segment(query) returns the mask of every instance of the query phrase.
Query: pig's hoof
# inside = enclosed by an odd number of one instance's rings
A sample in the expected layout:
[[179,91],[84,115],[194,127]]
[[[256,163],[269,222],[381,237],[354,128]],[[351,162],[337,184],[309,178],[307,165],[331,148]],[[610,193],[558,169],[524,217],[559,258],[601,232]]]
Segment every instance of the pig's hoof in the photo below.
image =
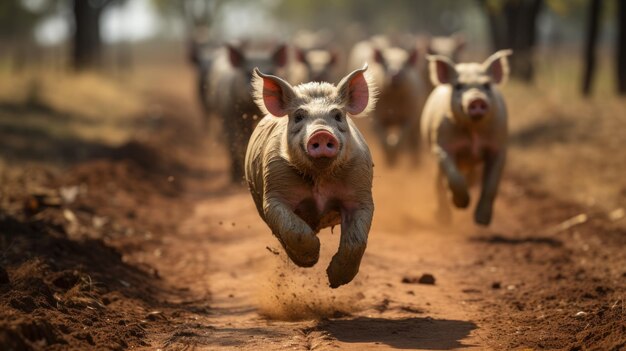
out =
[[470,200],[469,194],[465,189],[464,191],[460,191],[456,192],[453,193],[453,200],[452,198],[454,205],[458,208],[466,208],[469,206]]
[[490,224],[492,215],[490,214],[492,213],[485,213],[478,211],[475,212],[474,218],[475,222],[480,225],[487,226]]
[[[334,289],[351,282],[358,272],[360,263],[360,258],[358,258],[356,263],[352,260],[346,260],[342,259],[336,254],[333,258],[330,264],[327,269],[327,275],[330,283],[330,287]],[[359,257],[363,254],[361,253]]]
[[284,246],[289,258],[297,265],[301,267],[312,267],[317,263],[319,259],[320,243],[319,239],[315,234],[300,235],[296,241],[297,242],[286,242]]
[[358,268],[355,270],[345,269],[348,267],[336,267],[338,266],[331,263],[327,269],[327,273],[330,285],[330,287],[334,289],[351,282],[358,272]]

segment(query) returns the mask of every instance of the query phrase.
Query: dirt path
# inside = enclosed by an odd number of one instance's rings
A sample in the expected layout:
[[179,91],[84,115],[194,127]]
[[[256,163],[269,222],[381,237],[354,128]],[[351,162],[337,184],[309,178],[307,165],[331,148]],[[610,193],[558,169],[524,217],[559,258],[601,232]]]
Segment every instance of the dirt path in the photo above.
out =
[[[379,186],[375,197],[388,197],[379,203],[367,251],[358,277],[353,283],[336,290],[329,289],[324,271],[337,246],[339,234],[324,230],[320,235],[323,246],[320,262],[313,269],[302,269],[287,261],[282,249],[259,218],[248,193],[243,189],[231,189],[220,196],[197,199],[192,214],[180,227],[178,234],[166,240],[161,261],[169,264],[157,268],[168,284],[190,287],[194,299],[206,298],[212,313],[197,319],[192,327],[181,323],[180,338],[163,340],[179,345],[196,344],[199,349],[219,346],[236,349],[257,350],[261,348],[282,349],[286,347],[297,349],[386,349],[390,348],[441,349],[481,346],[479,330],[461,293],[462,287],[456,268],[469,258],[461,236],[422,226],[397,225],[397,229],[384,230],[385,223],[398,221],[394,212],[404,208],[405,221],[419,222],[420,218],[411,215],[411,201],[402,201],[391,206],[387,187]],[[403,284],[403,277],[419,277],[424,271],[436,277],[436,285]],[[385,174],[376,179],[381,183],[392,177],[394,185],[406,178],[401,172]]]
[[[158,345],[174,349],[238,349],[242,350],[279,349],[327,350],[406,349],[493,349],[518,347],[563,348],[593,323],[573,316],[581,310],[598,312],[597,306],[623,300],[623,289],[607,288],[605,295],[596,291],[621,284],[606,278],[604,273],[590,271],[585,279],[579,280],[580,266],[569,260],[587,246],[587,259],[608,254],[596,245],[594,251],[585,240],[571,244],[573,232],[566,230],[548,236],[545,230],[578,213],[575,206],[545,199],[541,193],[535,195],[510,178],[504,182],[494,225],[487,229],[473,226],[470,212],[457,212],[454,227],[441,227],[433,221],[432,165],[425,163],[420,170],[406,166],[392,169],[376,165],[374,192],[376,210],[367,250],[358,277],[350,284],[335,290],[328,288],[325,270],[338,245],[339,230],[320,232],[322,247],[320,262],[312,269],[298,268],[287,259],[280,246],[259,217],[246,189],[227,184],[224,153],[214,151],[209,157],[193,157],[194,167],[213,176],[188,183],[182,201],[191,209],[172,234],[163,237],[157,258],[148,258],[144,261],[157,269],[165,285],[182,292],[167,298],[171,305],[193,305],[194,309],[171,312],[165,326],[146,336],[148,349]],[[563,260],[565,267],[556,269],[573,291],[561,292],[549,268],[544,275],[546,261],[557,266]],[[437,279],[434,285],[403,283],[403,278],[416,279],[426,272]],[[616,325],[609,320],[606,324],[598,323],[598,332],[611,335]],[[532,321],[559,312],[559,318],[532,326]],[[589,290],[599,300],[585,304],[579,299]],[[215,150],[213,143],[204,141],[194,150]],[[622,332],[618,331],[609,343],[619,345]],[[375,159],[381,159],[376,144],[372,146]],[[623,311],[613,315],[623,319]],[[613,276],[621,275],[618,267]]]
[[[339,231],[322,230],[320,263],[307,270],[291,263],[258,215],[246,188],[228,185],[225,154],[212,139],[197,130],[199,118],[191,109],[190,91],[151,95],[158,115],[139,116],[137,139],[118,148],[92,147],[66,171],[17,165],[3,168],[0,209],[0,349],[31,350],[90,349],[256,350],[483,349],[513,349],[622,350],[626,342],[626,229],[603,211],[560,200],[535,185],[535,180],[509,170],[502,185],[493,225],[487,229],[474,226],[470,211],[457,213],[454,226],[440,227],[433,221],[432,166],[425,164],[419,169],[403,166],[392,169],[376,164],[374,186],[375,218],[359,274],[353,282],[336,290],[328,288],[325,270],[338,245]],[[75,200],[65,203],[58,198],[64,188],[79,191]],[[402,282],[414,280],[426,273],[435,276],[435,285]],[[49,146],[52,156],[66,157],[63,151]],[[375,160],[381,160],[376,144],[371,144]]]

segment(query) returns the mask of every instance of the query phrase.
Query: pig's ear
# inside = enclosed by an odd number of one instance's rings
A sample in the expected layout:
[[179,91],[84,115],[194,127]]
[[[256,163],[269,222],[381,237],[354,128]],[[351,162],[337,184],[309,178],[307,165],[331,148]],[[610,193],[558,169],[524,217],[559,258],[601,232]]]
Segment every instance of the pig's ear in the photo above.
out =
[[242,52],[237,48],[230,44],[227,44],[226,47],[228,52],[228,56],[230,64],[234,67],[240,67],[244,64],[245,58]]
[[328,63],[329,66],[333,66],[337,63],[338,59],[338,55],[337,51],[336,51],[332,49],[328,50],[330,57]]
[[337,86],[340,101],[339,103],[345,106],[346,111],[350,114],[354,116],[358,115],[362,113],[366,113],[374,107],[375,101],[375,89],[371,82],[370,78],[366,73],[368,67],[367,64],[361,69],[356,70],[349,74],[340,81]]
[[414,48],[408,52],[408,57],[406,63],[409,66],[414,66],[418,63],[417,62],[419,56],[418,49],[416,48]]
[[428,55],[427,58],[429,62],[429,66],[430,78],[433,85],[448,84],[452,82],[456,78],[457,74],[454,63],[448,58],[444,56],[438,55]]
[[308,64],[308,62],[305,50],[299,48],[295,48],[295,52],[296,60],[304,64]]
[[465,49],[465,48],[467,41],[464,34],[462,33],[458,33],[458,32],[451,35],[454,40],[456,44],[454,52],[456,56],[458,54]]
[[383,54],[381,50],[377,48],[374,48],[373,54],[373,58],[375,62],[384,65],[385,63],[385,59]]
[[291,85],[282,79],[278,77],[261,73],[256,67],[254,70],[254,75],[252,84],[253,88],[253,96],[256,103],[265,114],[269,113],[277,117],[282,117],[288,114],[291,101],[295,98],[295,93]]
[[272,56],[272,59],[275,64],[279,67],[283,67],[287,64],[288,58],[288,49],[286,45],[282,44],[277,47]]
[[508,78],[509,74],[509,66],[507,57],[512,54],[512,50],[500,50],[495,53],[485,60],[483,64],[483,68],[485,72],[489,75],[494,83],[499,84],[504,84]]

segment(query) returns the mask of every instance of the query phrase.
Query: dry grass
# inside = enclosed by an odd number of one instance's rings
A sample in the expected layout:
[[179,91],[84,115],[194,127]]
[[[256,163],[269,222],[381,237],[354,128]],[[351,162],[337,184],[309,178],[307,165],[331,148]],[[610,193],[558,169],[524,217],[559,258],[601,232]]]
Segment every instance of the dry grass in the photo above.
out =
[[28,136],[46,135],[59,139],[75,139],[83,141],[96,142],[106,145],[119,145],[130,139],[133,129],[129,127],[134,122],[133,118],[140,114],[144,109],[142,96],[128,87],[122,82],[94,73],[73,74],[39,70],[33,70],[17,74],[0,70],[0,125],[17,133],[24,132]]

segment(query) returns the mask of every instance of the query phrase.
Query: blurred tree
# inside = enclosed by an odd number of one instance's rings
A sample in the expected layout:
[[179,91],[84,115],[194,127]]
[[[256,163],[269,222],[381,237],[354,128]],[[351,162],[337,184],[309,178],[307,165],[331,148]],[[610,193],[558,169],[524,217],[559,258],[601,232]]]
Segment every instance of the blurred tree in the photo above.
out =
[[543,0],[478,0],[487,14],[493,49],[498,50],[510,48],[513,49],[514,53],[510,58],[511,70],[511,75],[524,81],[529,82],[533,80],[534,74],[534,49],[536,42],[536,35],[537,19],[543,4]]
[[100,30],[100,21],[103,10],[108,6],[114,3],[119,3],[125,0],[74,0],[73,5],[73,10],[75,30],[73,40],[72,62],[74,69],[79,70],[98,67],[101,63],[102,45],[102,40]]
[[38,2],[29,2],[21,0],[4,0],[0,2],[0,50],[8,57],[12,57],[16,68],[18,69],[28,61],[28,50],[34,46],[33,34],[33,30],[36,24],[53,10],[57,4],[58,0],[42,0]]
[[583,61],[584,65],[582,92],[583,96],[589,96],[591,93],[596,63],[596,51],[599,28],[599,22],[601,14],[602,0],[590,0],[589,3],[588,19]]
[[620,95],[626,95],[626,1],[622,0],[617,0],[617,51],[616,59],[617,73],[617,90]]

